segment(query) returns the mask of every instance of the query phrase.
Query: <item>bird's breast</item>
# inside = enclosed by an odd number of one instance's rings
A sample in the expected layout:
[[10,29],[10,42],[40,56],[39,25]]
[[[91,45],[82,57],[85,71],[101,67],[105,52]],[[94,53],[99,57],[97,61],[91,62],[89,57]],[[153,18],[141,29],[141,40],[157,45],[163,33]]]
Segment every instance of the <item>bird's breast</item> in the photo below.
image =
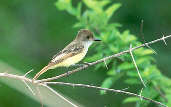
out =
[[75,64],[82,60],[85,56],[86,54],[85,50],[84,52],[82,52],[67,59],[66,59],[64,63],[66,64],[66,66],[74,65]]

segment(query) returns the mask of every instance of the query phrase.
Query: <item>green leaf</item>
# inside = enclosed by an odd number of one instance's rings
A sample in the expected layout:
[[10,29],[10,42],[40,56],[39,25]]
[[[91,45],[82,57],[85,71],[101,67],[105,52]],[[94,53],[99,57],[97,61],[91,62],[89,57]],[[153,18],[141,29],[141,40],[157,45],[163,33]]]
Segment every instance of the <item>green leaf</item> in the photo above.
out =
[[[114,82],[118,80],[121,76],[123,76],[121,72],[120,75],[109,77],[104,80],[101,86],[101,87],[106,88],[110,88]],[[100,92],[101,95],[105,94],[105,92],[106,91],[102,90]]]
[[88,7],[92,9],[97,12],[99,8],[100,9],[102,10],[102,8],[106,5],[110,3],[110,1],[108,0],[101,1],[91,0],[83,0],[83,1],[86,5]]
[[153,87],[147,87],[143,89],[142,95],[147,97],[148,98],[154,99],[155,98],[159,95],[158,91],[155,91],[157,90]]
[[78,4],[77,8],[74,8],[72,5],[72,1],[70,0],[58,0],[55,4],[58,9],[61,10],[65,10],[72,15],[76,16],[78,19],[81,17],[81,3]]
[[[92,0],[83,0],[83,1],[86,5],[88,7],[98,13],[101,13],[102,12],[102,8],[101,8],[98,1]],[[99,6],[97,6],[98,4]]]
[[127,103],[139,101],[140,99],[141,98],[133,97],[129,97],[125,99],[124,99],[123,103]]
[[142,84],[139,82],[141,81],[137,79],[139,78],[129,78],[124,81],[124,82],[131,85],[140,84]]
[[90,57],[87,57],[83,60],[86,62],[91,62],[99,59],[103,57],[102,56],[101,53],[96,53],[98,54],[95,54]]
[[150,55],[154,53],[151,49],[148,49],[141,48],[137,49],[134,51],[136,55],[142,55],[140,56]]
[[167,106],[168,104],[168,107],[170,107],[171,105],[171,99],[170,101],[171,97],[171,94],[166,94],[166,98],[169,99],[168,102]]
[[77,14],[76,15],[77,19],[80,19],[81,17],[81,11],[82,3],[80,2],[77,7]]
[[79,23],[76,23],[72,26],[75,28],[80,28],[84,25],[83,24],[78,22]]
[[112,68],[106,73],[110,76],[112,76],[116,75],[116,70],[113,68]]
[[105,12],[108,18],[109,19],[120,6],[121,8],[121,4],[119,3],[115,3],[117,4],[114,4],[108,8],[107,8]]
[[133,35],[131,35],[129,30],[125,30],[122,34],[121,36],[122,42],[123,40],[126,45],[130,45],[130,42],[132,45],[133,41],[135,41],[137,38]]
[[126,72],[128,76],[133,77],[138,77],[137,71],[135,70],[131,71],[128,71]]
[[55,4],[58,9],[60,10],[64,10],[68,9],[69,6],[70,8],[71,4],[71,0],[58,0]]
[[133,63],[127,62],[125,62],[119,65],[119,67],[120,70],[128,70],[134,68],[134,67]]
[[[107,78],[103,81],[103,82],[101,86],[103,88],[110,88],[112,86],[113,82],[113,77],[109,77]],[[102,94],[105,94],[105,92],[106,91],[102,90],[101,89],[100,94],[104,95]]]
[[[86,6],[83,11],[82,9],[81,11],[81,3],[74,7],[72,4],[71,0],[59,0],[56,4],[59,10],[64,10],[74,16],[78,19],[78,22],[73,26],[78,28],[79,27],[86,28],[90,29],[102,39],[103,43],[103,44],[96,48],[94,48],[97,53],[96,53],[91,56],[85,58],[86,62],[90,62],[94,61],[103,57],[103,55],[107,56],[129,49],[129,45],[132,44],[134,48],[134,46],[138,46],[142,44],[142,43],[138,41],[136,36],[131,34],[129,30],[125,30],[124,32],[119,31],[118,27],[122,26],[116,22],[114,23],[109,23],[109,20],[116,11],[116,10],[122,5],[118,3],[113,4],[108,0],[83,0],[83,2]],[[170,95],[171,85],[170,79],[162,75],[159,70],[153,62],[155,61],[153,57],[149,56],[154,53],[153,52],[152,50],[148,49],[142,47],[142,48],[137,49],[134,51],[136,62],[142,76],[145,81],[148,80],[150,85],[148,86],[148,90],[147,88],[143,90],[143,95],[150,98],[155,99],[162,99],[154,89],[153,85],[160,87],[163,92],[167,95]],[[133,85],[141,84],[135,67],[132,62],[132,60],[129,54],[122,56],[120,57],[125,61],[119,61],[117,60],[113,62],[113,60],[107,61],[110,65],[109,64],[109,69],[106,73],[108,77],[104,80],[101,86],[104,88],[110,88],[117,80],[121,78],[121,76],[126,74],[128,78],[123,81],[128,84]],[[124,103],[130,102],[134,102],[139,100],[139,98],[131,97],[130,97],[126,99],[125,98]],[[97,64],[94,68],[95,71],[99,71],[103,68],[104,70],[104,63],[99,63],[101,64]],[[145,103],[143,101],[136,103],[140,105],[143,105],[148,106],[149,102]],[[116,73],[117,69],[125,72]],[[106,92],[104,91],[100,91],[100,94],[104,94]],[[95,31],[99,31],[100,32],[95,32]],[[170,99],[170,96],[167,98]],[[108,4],[111,3],[110,5]]]

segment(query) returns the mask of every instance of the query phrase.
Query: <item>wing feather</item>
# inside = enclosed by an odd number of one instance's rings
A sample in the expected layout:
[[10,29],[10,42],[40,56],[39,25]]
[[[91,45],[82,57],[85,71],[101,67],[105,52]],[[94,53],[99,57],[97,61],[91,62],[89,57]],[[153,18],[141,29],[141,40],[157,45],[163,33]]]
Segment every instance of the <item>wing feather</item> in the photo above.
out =
[[56,64],[61,62],[66,59],[70,57],[78,54],[82,51],[83,51],[84,47],[84,46],[79,43],[73,42],[67,46],[61,51],[55,55],[53,57],[49,64]]

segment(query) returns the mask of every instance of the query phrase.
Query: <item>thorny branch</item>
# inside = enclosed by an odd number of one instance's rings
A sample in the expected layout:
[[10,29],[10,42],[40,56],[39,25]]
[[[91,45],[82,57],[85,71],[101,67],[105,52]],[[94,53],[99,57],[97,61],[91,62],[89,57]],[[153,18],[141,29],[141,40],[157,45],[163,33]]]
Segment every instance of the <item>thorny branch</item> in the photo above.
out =
[[[94,62],[92,62],[87,65],[87,64],[80,67],[71,71],[68,71],[68,73],[64,73],[55,77],[39,80],[35,80],[34,83],[31,81],[33,80],[28,78],[25,76],[31,72],[32,71],[30,71],[23,76],[16,75],[7,73],[0,73],[0,77],[4,77],[16,79],[23,81],[30,91],[34,94],[34,93],[30,87],[28,86],[26,82],[28,82],[35,84],[33,85],[38,85],[43,86],[47,88],[57,96],[61,97],[63,99],[72,105],[72,106],[76,107],[78,106],[74,104],[62,96],[53,89],[47,85],[50,84],[56,84],[70,86],[82,87],[98,89],[99,90],[111,91],[112,92],[125,94],[138,97],[141,99],[143,99],[162,106],[167,107],[167,106],[160,102],[145,97],[140,94],[140,95],[133,93],[122,90],[111,89],[105,88],[100,87],[91,85],[79,84],[68,83],[60,82],[47,82],[50,81],[64,77],[72,74],[76,72],[80,71],[89,67],[105,61],[110,59],[115,58],[127,53],[130,53],[130,49],[123,51],[119,53],[115,54],[112,55],[101,59]],[[152,44],[160,41],[164,41],[165,45],[166,44],[165,39],[170,38],[171,36],[171,35],[169,35],[167,36],[163,37],[141,45],[133,48],[131,46],[131,53],[134,49],[135,50],[142,47],[148,46]]]
[[[116,93],[120,93],[128,95],[133,96],[139,97],[141,99],[145,99],[143,100],[149,101],[158,105],[160,105],[164,107],[168,107],[167,106],[160,102],[153,100],[149,98],[144,97],[144,96],[129,92],[122,90],[111,89],[105,88],[100,87],[91,85],[81,84],[66,83],[64,82],[45,82],[41,83],[34,84],[36,85],[43,86],[50,90],[52,92],[56,95],[60,97],[69,103],[74,107],[78,107],[78,106],[74,104],[62,96],[53,89],[47,85],[50,84],[56,84],[70,86],[75,87],[73,86],[78,87],[94,88],[95,89],[108,91]],[[23,81],[23,80],[28,82],[32,83],[32,79],[27,78],[24,76],[20,76],[12,74],[4,73],[0,73],[0,77],[4,77],[11,78]],[[37,81],[39,80],[34,80]]]
[[[38,83],[50,81],[58,79],[72,74],[76,72],[78,72],[87,68],[90,66],[92,66],[105,61],[110,59],[118,57],[127,53],[130,53],[130,49],[123,51],[119,53],[115,54],[112,55],[98,60],[94,62],[89,63],[88,65],[86,64],[81,67],[75,69],[71,71],[69,71],[66,73],[64,73],[60,75],[53,77],[40,80],[37,80]],[[164,40],[171,37],[171,35],[169,35],[167,36],[164,37],[164,36],[161,38],[154,40],[150,42],[145,43],[139,46],[135,47],[131,49],[133,51],[139,48],[151,45],[151,44],[161,41],[166,41]]]
[[59,82],[44,82],[47,84],[56,84],[69,86],[76,87],[81,87],[92,88],[100,90],[109,91],[111,92],[124,94],[132,96],[139,97],[141,99],[147,100],[151,102],[155,103],[159,105],[163,105],[161,106],[168,107],[160,102],[153,100],[149,98],[147,98],[141,95],[142,91],[140,94],[140,95],[126,91],[122,90],[118,90],[114,89],[104,88],[96,86],[83,84],[75,84],[71,83]]
[[[27,82],[32,83],[32,79],[27,78],[27,77],[24,76],[26,75],[22,76],[17,75],[6,73],[0,73],[0,77],[5,77],[19,80]],[[38,83],[33,85],[40,86],[42,86],[46,88],[52,92],[57,96],[58,96],[70,104],[74,107],[78,107],[78,106],[74,104],[70,101],[55,91],[55,90],[48,86],[44,83]],[[32,93],[34,96],[35,93],[31,91],[32,89],[31,90],[29,89]],[[35,88],[39,89],[37,87]],[[37,93],[40,94],[40,92]],[[26,86],[27,88],[27,85]],[[41,101],[41,98],[40,99]]]

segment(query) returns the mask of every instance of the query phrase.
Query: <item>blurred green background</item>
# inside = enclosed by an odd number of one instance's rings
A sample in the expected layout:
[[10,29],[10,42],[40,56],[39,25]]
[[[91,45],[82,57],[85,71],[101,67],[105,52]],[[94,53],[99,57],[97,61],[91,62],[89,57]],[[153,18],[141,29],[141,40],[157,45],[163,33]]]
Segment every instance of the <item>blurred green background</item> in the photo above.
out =
[[[70,42],[74,38],[77,33],[78,29],[72,27],[76,21],[75,17],[70,15],[66,12],[57,10],[55,4],[56,0],[0,0],[0,62],[7,64],[17,70],[24,74],[31,69],[34,69],[34,72],[29,75],[32,76],[36,74],[41,68],[47,64],[51,57]],[[143,0],[139,1],[135,0],[118,0],[113,2],[121,3],[122,7],[118,10],[112,18],[111,22],[118,22],[122,24],[121,30],[129,29],[131,33],[136,35],[140,35],[140,28],[141,20],[144,19],[144,30],[143,30],[146,41],[150,41],[158,38],[163,35],[167,35],[171,34],[171,16],[170,12],[171,0]],[[54,88],[70,98],[87,107],[121,107],[128,106],[132,107],[135,103],[123,104],[120,100],[126,97],[126,96],[118,94],[110,94],[100,95],[98,90],[82,88],[77,88],[58,86],[52,86]],[[41,106],[40,103],[27,96],[14,88],[9,86],[3,82],[0,82],[0,107],[37,107]],[[157,43],[152,45],[152,48],[155,49],[158,54],[153,56],[157,59],[157,64],[162,73],[167,77],[171,78],[171,72],[170,74],[171,65],[171,44],[170,39],[166,40],[168,45],[166,47],[163,42]],[[66,78],[60,79],[60,81],[79,83],[92,84],[100,86],[102,82],[106,76],[104,71],[94,71],[93,67],[88,70],[80,72]],[[41,78],[50,77],[65,72],[66,70],[62,68],[59,68],[46,73],[45,75],[41,76]],[[111,88],[120,89],[129,87],[119,83]],[[5,70],[0,72],[5,72],[14,73],[8,69],[2,69]],[[138,36],[139,41],[143,41],[141,36]],[[79,0],[74,0],[75,5]],[[3,68],[1,64],[0,68]],[[132,86],[131,89],[135,89]]]

